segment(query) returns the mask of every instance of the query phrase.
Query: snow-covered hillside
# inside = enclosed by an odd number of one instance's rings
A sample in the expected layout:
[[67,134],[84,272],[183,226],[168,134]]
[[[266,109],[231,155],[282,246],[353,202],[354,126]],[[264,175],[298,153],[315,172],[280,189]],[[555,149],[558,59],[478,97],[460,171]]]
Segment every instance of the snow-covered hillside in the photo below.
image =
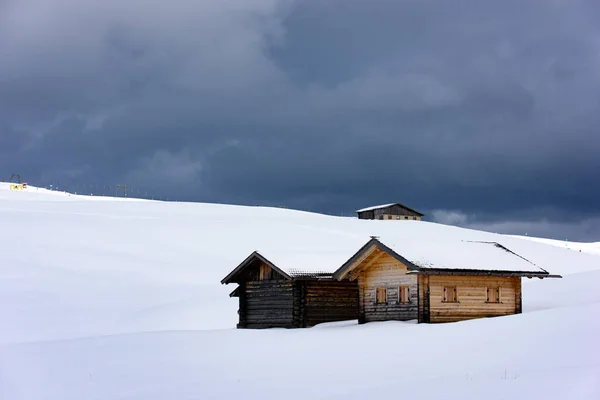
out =
[[519,238],[538,242],[564,248],[575,251],[588,253],[600,255],[600,242],[588,243],[570,242],[566,240],[564,241],[551,239],[539,238],[524,236],[514,236]]
[[[600,256],[585,245],[578,251],[538,241],[416,221],[366,221],[271,208],[165,202],[79,196],[33,188],[9,192],[7,184],[0,184],[0,399],[202,399],[243,397],[247,399],[368,398],[378,396],[434,399],[499,398],[600,399],[600,319]],[[497,241],[563,279],[523,280],[523,315],[436,325],[393,322],[356,325],[356,321],[324,325],[309,329],[248,331],[234,329],[237,318],[237,300],[227,297],[233,287],[220,285],[219,281],[254,249],[269,254],[321,255],[315,262],[341,263],[367,241],[370,235],[415,240],[459,239]]]

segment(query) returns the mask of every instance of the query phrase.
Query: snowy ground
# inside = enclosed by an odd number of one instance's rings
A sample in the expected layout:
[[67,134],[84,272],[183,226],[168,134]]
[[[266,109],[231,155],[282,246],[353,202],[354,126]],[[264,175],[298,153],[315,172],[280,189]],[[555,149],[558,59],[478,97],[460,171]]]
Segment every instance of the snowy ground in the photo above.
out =
[[[31,188],[22,192],[9,191],[5,184],[0,184],[0,400],[43,399],[55,400],[86,399],[202,399],[243,397],[247,399],[305,398],[361,399],[379,396],[430,399],[532,399],[600,399],[600,255],[595,244],[572,244],[571,248],[550,241],[499,235],[416,221],[364,221],[279,209],[86,197]],[[263,248],[302,251],[304,242],[312,247],[330,243],[339,250],[343,243],[365,243],[370,235],[403,237],[454,238],[498,241],[563,279],[523,280],[524,313],[520,315],[436,325],[393,322],[358,325],[353,321],[320,326],[310,329],[249,331],[235,330],[237,302],[227,296],[233,287],[220,285],[219,281],[253,250]]]
[[516,237],[529,240],[565,248],[574,251],[583,252],[600,255],[600,242],[588,243],[570,242],[566,240],[565,241],[559,240],[541,238],[537,238],[525,236],[514,236]]

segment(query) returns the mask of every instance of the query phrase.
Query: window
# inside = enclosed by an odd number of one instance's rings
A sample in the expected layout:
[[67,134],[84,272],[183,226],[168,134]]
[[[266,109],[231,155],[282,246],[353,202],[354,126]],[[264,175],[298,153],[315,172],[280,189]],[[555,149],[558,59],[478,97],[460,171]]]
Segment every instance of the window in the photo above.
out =
[[501,292],[500,287],[488,287],[487,289],[486,287],[487,294],[486,303],[500,303],[500,294]]
[[386,304],[387,298],[387,292],[386,288],[377,288],[376,291],[376,304]]
[[417,217],[415,216],[414,215],[413,220],[417,220]]
[[410,291],[408,286],[400,286],[398,289],[398,303],[404,304],[406,303],[410,303]]
[[396,219],[399,220],[400,218],[400,216],[396,216]]
[[456,302],[458,302],[457,295],[457,290],[455,286],[445,286],[443,290],[443,302],[451,303]]
[[408,220],[408,216],[404,216],[404,219],[407,220]]

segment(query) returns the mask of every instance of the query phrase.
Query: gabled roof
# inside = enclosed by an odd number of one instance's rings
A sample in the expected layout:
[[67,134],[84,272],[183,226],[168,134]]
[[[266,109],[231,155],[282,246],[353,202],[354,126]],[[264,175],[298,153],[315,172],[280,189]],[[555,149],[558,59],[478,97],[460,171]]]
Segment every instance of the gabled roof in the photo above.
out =
[[[333,274],[334,269],[326,270],[320,270],[316,268],[306,267],[308,266],[318,264],[320,260],[318,256],[309,253],[304,255],[299,261],[295,256],[295,263],[287,262],[283,264],[283,268],[278,266],[263,256],[258,251],[254,251],[220,282],[226,284],[237,282],[239,278],[243,276],[246,269],[252,265],[255,261],[263,262],[286,279],[331,279]],[[304,264],[299,264],[304,267],[298,268],[298,261],[302,262],[304,258]]]
[[260,261],[271,267],[275,271],[283,276],[287,279],[292,279],[292,277],[285,272],[280,269],[274,264],[260,254],[256,251],[254,251],[221,281],[222,284],[226,284],[236,282],[238,278],[242,275],[245,269],[251,265],[254,261]]
[[[241,281],[247,272],[246,268],[251,267],[257,262],[265,263],[286,279],[338,279],[341,272],[362,256],[373,244],[407,266],[412,273],[439,273],[450,270],[456,274],[475,274],[510,275],[550,277],[549,273],[494,240],[501,236],[489,234],[479,234],[475,236],[466,231],[424,222],[420,224],[385,224],[377,227],[377,233],[385,236],[375,236],[370,240],[364,235],[345,230],[333,229],[325,231],[316,231],[300,226],[294,232],[283,232],[280,236],[262,244],[260,248],[256,249],[222,280],[223,284]],[[487,242],[477,240],[490,238]]]
[[397,205],[415,213],[421,216],[425,215],[421,213],[420,212],[409,207],[401,203],[388,203],[390,204],[386,204],[375,206],[373,206],[357,210],[355,211],[358,213],[369,211],[372,211],[378,209],[385,208]]
[[411,273],[426,273],[430,274],[443,273],[487,275],[527,276],[546,277],[558,277],[548,272],[496,242],[486,242],[451,240],[434,240],[430,241],[404,240],[382,240],[378,238],[372,238],[334,273],[334,279],[342,279],[353,269],[361,265],[362,261],[375,248],[383,251],[396,259],[407,267]]

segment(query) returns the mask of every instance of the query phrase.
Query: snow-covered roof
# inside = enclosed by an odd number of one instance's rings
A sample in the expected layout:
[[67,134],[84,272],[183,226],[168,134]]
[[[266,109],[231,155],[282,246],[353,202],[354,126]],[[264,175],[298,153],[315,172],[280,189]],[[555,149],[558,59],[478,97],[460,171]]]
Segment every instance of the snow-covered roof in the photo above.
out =
[[258,250],[254,252],[226,277],[222,281],[224,284],[235,280],[236,272],[244,268],[256,259],[267,262],[279,272],[290,278],[331,278],[336,270],[348,260],[360,245],[354,246],[334,247],[330,249],[322,248],[318,248],[311,251],[309,248],[284,251],[275,249],[268,251],[262,250]]
[[[309,277],[328,278],[338,274],[372,244],[376,245],[405,262],[414,270],[464,270],[506,273],[510,272],[519,273],[546,274],[548,272],[498,243],[468,240],[457,238],[409,238],[398,236],[371,239],[354,235],[330,241],[322,238],[306,238],[308,242],[296,243],[293,247],[279,248],[273,243],[267,244],[253,253],[255,257],[266,260],[279,271],[290,278]],[[234,276],[236,271],[243,269],[251,261],[251,255],[223,280],[228,282]]]
[[467,270],[509,272],[516,272],[547,273],[547,271],[537,266],[528,260],[505,247],[501,243],[455,239],[411,240],[401,240],[386,237],[377,239],[378,241],[409,262],[420,269]]
[[390,204],[385,204],[374,206],[369,207],[357,210],[356,211],[356,212],[360,212],[371,211],[377,209],[389,207],[400,203],[388,203]]

